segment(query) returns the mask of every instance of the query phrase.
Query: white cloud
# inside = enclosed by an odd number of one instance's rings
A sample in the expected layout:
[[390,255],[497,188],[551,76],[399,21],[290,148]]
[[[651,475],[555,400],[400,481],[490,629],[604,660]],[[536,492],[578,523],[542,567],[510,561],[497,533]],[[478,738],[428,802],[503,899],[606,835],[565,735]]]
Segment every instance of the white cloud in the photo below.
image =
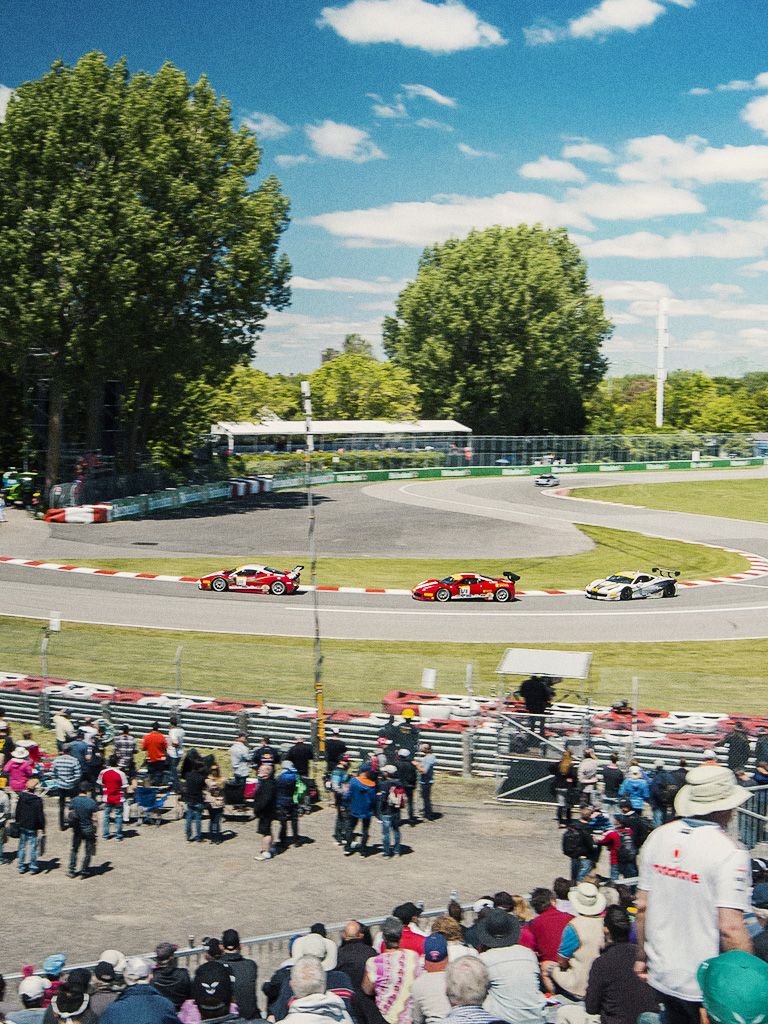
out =
[[568,189],[567,198],[588,216],[605,220],[642,220],[654,217],[702,213],[706,209],[694,193],[665,183],[622,185],[593,184],[581,189]]
[[523,177],[534,179],[560,181],[586,181],[585,173],[568,161],[558,160],[542,155],[537,161],[529,162],[519,167],[519,174]]
[[376,159],[386,158],[385,154],[373,141],[367,132],[349,125],[326,119],[319,124],[306,126],[305,132],[315,153],[322,157],[361,163]]
[[713,295],[722,300],[732,297],[742,296],[745,290],[740,286],[736,284],[722,283],[714,283],[705,287],[704,291]]
[[325,291],[349,294],[397,294],[407,285],[407,279],[393,280],[389,278],[380,278],[373,280],[367,280],[352,278],[334,277],[315,279],[297,276],[291,278],[291,289],[315,291]]
[[409,115],[401,97],[396,97],[394,101],[390,103],[385,102],[380,95],[373,93],[367,93],[366,97],[375,101],[372,106],[372,110],[375,116],[384,119],[406,119]]
[[624,148],[628,160],[617,168],[617,176],[624,181],[660,181],[664,179],[711,184],[721,182],[756,182],[768,178],[768,145],[755,145],[742,147],[730,145],[719,147],[710,146],[706,139],[691,135],[681,143],[663,134],[630,139]]
[[[547,45],[566,39],[585,39],[602,38],[616,31],[633,32],[651,25],[669,9],[661,0],[601,0],[579,17],[571,19],[565,27],[547,23],[542,23],[523,29],[526,41],[530,45]],[[695,0],[666,0],[667,4],[689,8],[694,5]]]
[[420,118],[414,122],[417,127],[430,130],[435,130],[447,132],[454,132],[454,127],[449,124],[436,120],[428,118]]
[[671,296],[671,289],[665,283],[649,280],[595,280],[592,284],[592,290],[601,295],[607,301],[626,302],[645,301],[657,301],[661,298]]
[[[269,313],[266,323],[265,331],[259,344],[259,355],[278,356],[286,350],[296,350],[300,353],[313,352],[319,356],[321,350],[331,344],[340,344],[347,335],[353,333],[362,335],[378,346],[381,340],[381,318],[369,319],[346,319],[339,317],[320,317],[286,311],[274,311]],[[296,354],[291,358],[295,362]]]
[[427,99],[439,105],[454,108],[457,106],[457,101],[453,98],[442,94],[430,87],[419,84],[403,84],[403,88],[408,99],[419,97]]
[[588,162],[602,163],[606,164],[612,162],[613,157],[609,149],[602,145],[586,142],[579,142],[581,143],[570,144],[563,147],[561,155],[567,159],[576,159]]
[[583,247],[586,255],[592,258],[616,257],[634,259],[678,259],[701,257],[732,259],[762,256],[768,247],[768,221],[740,221],[721,218],[713,221],[721,230],[675,233],[667,237],[649,232],[637,232],[608,239],[587,242]]
[[750,80],[744,80],[736,79],[716,86],[717,91],[723,92],[734,91],[752,91],[764,89],[768,89],[768,72],[762,72]]
[[435,53],[449,53],[481,47],[504,45],[506,41],[498,29],[482,20],[459,0],[449,0],[443,3],[432,3],[425,0],[352,0],[344,6],[323,8],[317,23],[320,27],[330,27],[349,43],[394,43]]
[[744,108],[741,113],[741,119],[753,128],[762,134],[768,136],[768,95],[753,98]]
[[630,313],[624,312],[619,312],[611,311],[608,315],[614,325],[621,326],[635,325],[642,322],[640,318]]
[[290,167],[313,163],[311,158],[305,154],[280,154],[275,156],[275,162],[282,167]]
[[0,84],[0,122],[4,121],[9,101],[14,94],[14,90],[7,86]]
[[486,151],[478,150],[464,143],[458,143],[457,148],[462,154],[470,158],[496,158],[498,154],[490,151]]
[[292,129],[277,117],[267,113],[255,111],[242,119],[243,125],[255,132],[260,139],[279,139],[290,133]]
[[708,88],[704,87],[694,87],[686,91],[687,95],[694,96],[701,96],[710,95],[712,90]]
[[[675,318],[709,318],[719,320],[768,322],[768,304],[750,303],[735,303],[717,299],[691,299],[687,300],[672,298],[668,300],[669,316]],[[629,312],[639,317],[656,317],[657,307],[655,302],[638,301],[630,305]]]
[[740,330],[737,335],[749,345],[759,348],[763,348],[768,346],[768,328],[760,328],[757,327]]
[[744,266],[740,271],[743,275],[748,277],[757,276],[763,273],[768,273],[768,260],[763,260]]
[[422,202],[400,202],[372,208],[332,212],[308,218],[306,222],[321,228],[335,236],[345,239],[345,245],[356,248],[395,245],[422,246],[443,241],[453,236],[464,237],[472,228],[481,229],[494,225],[515,226],[521,223],[540,223],[548,227],[569,226],[590,230],[592,224],[577,208],[537,193],[508,192],[487,197],[443,196]]

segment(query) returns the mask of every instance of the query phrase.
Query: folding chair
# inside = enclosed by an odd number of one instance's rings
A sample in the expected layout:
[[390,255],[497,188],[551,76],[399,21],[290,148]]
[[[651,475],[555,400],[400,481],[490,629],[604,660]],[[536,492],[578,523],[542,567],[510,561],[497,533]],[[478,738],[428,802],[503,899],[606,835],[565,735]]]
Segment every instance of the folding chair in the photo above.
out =
[[160,814],[171,794],[167,791],[161,794],[157,788],[140,786],[136,789],[134,797],[139,809],[138,819],[150,824],[154,815],[154,824],[159,825],[162,819]]

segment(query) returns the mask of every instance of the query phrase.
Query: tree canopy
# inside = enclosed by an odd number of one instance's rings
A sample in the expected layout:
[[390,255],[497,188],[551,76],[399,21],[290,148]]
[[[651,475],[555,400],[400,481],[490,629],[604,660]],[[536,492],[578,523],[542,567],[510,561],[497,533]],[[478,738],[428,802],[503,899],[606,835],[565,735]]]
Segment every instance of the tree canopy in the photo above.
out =
[[521,225],[514,228],[493,227],[425,249],[416,276],[398,297],[395,315],[384,322],[385,352],[399,365],[407,368],[422,394],[422,412],[427,417],[455,417],[481,434],[578,433],[586,423],[585,404],[608,367],[599,350],[612,327],[604,314],[602,299],[590,293],[584,260],[564,229],[546,230],[540,226]]
[[92,52],[71,67],[58,60],[41,79],[23,84],[17,91],[0,126],[0,340],[11,352],[11,363],[20,378],[31,356],[40,357],[34,371],[49,380],[48,483],[57,477],[63,418],[87,424],[85,443],[95,446],[99,439],[105,381],[119,381],[123,411],[123,452],[127,463],[167,429],[169,404],[179,394],[179,373],[189,379],[220,380],[242,357],[250,357],[269,308],[287,305],[290,265],[277,249],[288,218],[288,203],[275,177],[251,188],[261,157],[254,134],[245,129],[233,130],[229,102],[217,97],[205,76],[192,85],[183,72],[166,62],[157,74],[129,74],[125,60],[110,66],[102,53]]

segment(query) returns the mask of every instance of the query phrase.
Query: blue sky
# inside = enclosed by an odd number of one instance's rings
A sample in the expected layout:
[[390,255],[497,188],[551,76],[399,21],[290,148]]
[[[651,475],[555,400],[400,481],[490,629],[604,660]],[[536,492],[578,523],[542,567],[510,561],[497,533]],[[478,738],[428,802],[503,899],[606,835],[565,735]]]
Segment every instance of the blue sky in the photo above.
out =
[[616,329],[605,350],[613,372],[652,372],[655,360],[655,315],[658,298],[667,297],[670,315],[669,367],[735,373],[768,367],[768,23],[765,0],[338,0],[0,0],[0,109],[15,85],[42,74],[56,57],[71,63],[92,48],[151,72],[170,59],[193,79],[204,73],[232,103],[234,116],[255,128],[264,153],[260,174],[276,173],[292,203],[292,222],[283,240],[295,272],[291,308],[269,317],[255,364],[268,371],[307,371],[318,365],[320,351],[354,330],[379,344],[382,318],[393,311],[396,293],[414,276],[422,247],[476,227],[525,221],[566,226],[588,259],[593,289],[603,294]]

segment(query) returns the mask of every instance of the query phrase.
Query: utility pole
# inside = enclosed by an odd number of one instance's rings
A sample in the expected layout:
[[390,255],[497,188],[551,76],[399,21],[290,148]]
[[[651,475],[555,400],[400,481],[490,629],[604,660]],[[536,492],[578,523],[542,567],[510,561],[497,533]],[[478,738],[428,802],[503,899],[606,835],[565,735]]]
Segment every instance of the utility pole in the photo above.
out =
[[317,587],[317,567],[315,527],[316,523],[312,484],[312,454],[314,447],[312,424],[311,386],[309,380],[302,380],[301,391],[305,416],[305,434],[306,438],[305,453],[308,524],[308,544],[310,560],[314,623],[314,687],[317,718],[317,738],[318,750],[321,757],[325,754],[325,723],[324,690],[322,678],[323,657],[322,653],[319,614],[319,597]]
[[658,303],[657,322],[657,347],[655,424],[657,428],[663,427],[664,417],[664,395],[667,372],[665,368],[665,350],[669,345],[668,315],[667,302],[666,298],[661,298]]

